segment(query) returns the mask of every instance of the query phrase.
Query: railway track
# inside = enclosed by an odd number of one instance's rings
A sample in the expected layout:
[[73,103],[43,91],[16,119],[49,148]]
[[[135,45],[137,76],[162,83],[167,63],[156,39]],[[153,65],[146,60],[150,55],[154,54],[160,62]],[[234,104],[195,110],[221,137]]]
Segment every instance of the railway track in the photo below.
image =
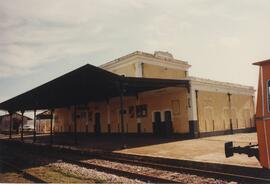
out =
[[[107,152],[100,152],[96,153],[92,153],[78,152],[83,155],[85,154],[98,159],[110,161],[138,166],[148,167],[161,170],[182,173],[191,174],[199,176],[212,178],[219,179],[227,181],[235,181],[241,183],[265,183],[270,184],[270,172],[266,170],[261,170],[263,174],[260,176],[248,175],[251,173],[236,173],[232,171],[228,170],[225,172],[212,170],[205,168],[197,168],[172,164],[159,163],[154,161],[142,159],[132,155],[127,155],[123,156],[122,154]],[[68,160],[71,162],[83,165],[86,167],[89,165],[89,168],[94,166],[93,164],[85,163],[78,163],[79,158],[75,160]],[[171,180],[165,179],[164,181],[165,183],[172,182],[176,182]],[[73,149],[71,153],[74,153]],[[264,175],[266,177],[260,177]],[[103,168],[106,170],[108,168]]]
[[60,159],[64,162],[73,164],[78,166],[103,172],[125,177],[132,179],[137,179],[145,182],[162,183],[177,183],[178,181],[161,176],[156,176],[150,175],[146,173],[141,173],[135,170],[134,171],[130,170],[109,167],[105,165],[95,164],[96,163],[87,162],[87,160],[98,159],[104,162],[107,161],[118,163],[126,164],[135,166],[139,166],[173,172],[196,175],[202,177],[209,178],[213,178],[226,181],[235,181],[241,183],[270,183],[270,178],[264,177],[259,177],[246,174],[241,174],[228,171],[224,172],[210,170],[206,168],[202,169],[202,168],[187,167],[187,166],[171,164],[161,163],[149,160],[143,160],[139,158],[132,156],[127,156],[123,157],[121,154],[104,152],[93,153],[89,152],[69,150],[65,148],[60,148],[41,146],[28,145],[23,148],[30,148],[32,153],[35,150],[39,154],[41,154],[46,157],[54,158],[58,157]]
[[[37,153],[36,150],[31,149],[31,150],[27,149],[28,152],[32,151],[29,154],[31,158],[35,159],[42,156],[43,159],[53,160],[50,162],[56,162],[56,157],[62,161],[64,163],[72,164],[77,166],[102,172],[115,175],[120,176],[127,178],[141,181],[149,183],[180,183],[178,182],[173,182],[172,180],[168,180],[160,177],[150,176],[145,174],[141,174],[124,170],[106,167],[95,164],[87,163],[79,161],[78,160],[83,158],[81,158],[76,155],[65,154],[61,154],[61,156],[56,156],[53,152],[53,155],[48,149],[47,152],[40,151],[42,152],[37,151],[40,154],[35,154],[35,156],[32,156],[33,153]],[[7,166],[18,173],[19,173],[23,176],[22,177],[33,182],[38,183],[46,183],[46,181],[44,181],[30,174],[29,172],[25,171],[12,163],[2,160],[0,160],[0,161],[3,165]],[[18,158],[24,162],[27,163],[27,158],[22,158],[22,155],[19,154],[15,152],[12,152],[9,156],[16,158]],[[69,158],[73,156],[77,159],[71,159]]]
[[[213,178],[228,181],[235,181],[241,183],[265,183],[270,184],[270,178],[257,177],[246,175],[227,172],[222,172],[214,171],[203,169],[198,169],[190,167],[178,166],[168,164],[164,164],[147,161],[143,161],[134,159],[134,157],[130,158],[122,158],[115,154],[111,154],[107,152],[102,154],[93,154],[95,155],[90,154],[91,158],[96,158],[105,161],[110,161],[137,166],[150,167],[148,168],[159,169],[165,171],[169,171],[173,172],[191,174],[200,176]],[[143,174],[139,174],[135,172],[122,170],[117,169],[90,163],[79,161],[84,159],[84,157],[78,157],[75,159],[70,159],[62,157],[63,161],[77,165],[83,167],[91,169],[96,169],[100,171],[113,174],[143,181],[147,182],[162,183],[177,183],[177,181],[168,179],[161,177],[156,177]]]
[[47,182],[35,176],[24,170],[20,168],[16,165],[13,163],[0,159],[0,164],[19,174],[25,179],[35,183],[45,183]]
[[95,169],[95,170],[107,173],[112,174],[119,176],[126,177],[130,179],[134,179],[146,182],[155,183],[182,183],[160,177],[151,176],[146,174],[140,174],[135,172],[123,170],[122,169],[112,168],[95,164],[88,163],[74,160],[68,159],[64,159],[63,161],[68,163],[75,164],[75,165],[89,169]]
[[270,183],[270,179],[268,178],[250,176],[241,174],[237,174],[228,172],[222,172],[214,171],[203,169],[198,169],[190,167],[178,166],[166,164],[156,163],[125,158],[120,158],[109,156],[99,155],[98,157],[105,160],[116,161],[114,162],[133,164],[133,165],[137,165],[154,168],[170,171],[182,173],[194,174],[199,176],[215,178],[216,179],[220,179],[228,181],[236,181],[240,183],[265,183],[269,184]]

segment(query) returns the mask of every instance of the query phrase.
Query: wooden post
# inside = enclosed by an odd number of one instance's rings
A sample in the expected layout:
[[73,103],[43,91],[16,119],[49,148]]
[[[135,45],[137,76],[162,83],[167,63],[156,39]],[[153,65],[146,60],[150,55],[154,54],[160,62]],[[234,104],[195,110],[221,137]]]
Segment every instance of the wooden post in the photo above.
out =
[[12,112],[9,112],[10,117],[9,128],[9,139],[12,139]]
[[24,119],[24,110],[21,110],[21,117],[22,115],[21,124],[21,140],[23,143],[24,139],[23,135],[24,133],[23,123]]
[[34,110],[34,125],[33,138],[33,142],[36,142],[36,110]]
[[51,114],[50,127],[50,143],[52,146],[53,142],[53,109],[51,110]]
[[77,144],[77,107],[78,106],[74,105],[74,143]]

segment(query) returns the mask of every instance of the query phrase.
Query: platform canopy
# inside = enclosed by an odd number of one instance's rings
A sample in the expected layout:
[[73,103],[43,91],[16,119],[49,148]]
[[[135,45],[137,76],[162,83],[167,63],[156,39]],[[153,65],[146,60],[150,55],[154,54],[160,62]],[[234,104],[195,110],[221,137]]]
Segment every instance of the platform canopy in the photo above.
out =
[[61,76],[40,86],[26,92],[4,102],[0,103],[0,109],[12,112],[24,110],[28,110],[51,109],[83,104],[93,101],[100,101],[109,99],[109,98],[118,96],[123,92],[125,96],[136,95],[140,92],[157,89],[168,87],[184,87],[189,88],[189,80],[174,80],[160,79],[144,78],[126,77],[115,74],[89,64],[87,64],[75,70]]

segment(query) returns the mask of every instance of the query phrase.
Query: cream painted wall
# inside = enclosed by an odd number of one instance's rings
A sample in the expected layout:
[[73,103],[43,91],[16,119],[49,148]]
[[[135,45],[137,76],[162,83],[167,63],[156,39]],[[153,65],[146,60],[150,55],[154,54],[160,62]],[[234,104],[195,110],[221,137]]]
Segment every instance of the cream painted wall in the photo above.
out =
[[116,69],[111,70],[111,72],[121,75],[124,75],[130,77],[136,77],[136,75],[135,64],[133,63],[129,63],[131,64],[121,67],[120,67]]
[[199,128],[200,132],[209,132],[226,130],[230,130],[230,117],[232,117],[233,125],[233,129],[240,129],[254,127],[254,122],[253,115],[254,117],[253,97],[245,95],[239,95],[231,94],[231,110],[230,112],[229,98],[227,94],[223,93],[208,92],[204,91],[198,91],[198,100]]
[[[142,60],[141,63],[139,63],[141,66],[142,77],[149,78],[154,78],[173,79],[182,79],[186,77],[186,72],[182,70],[178,69],[166,68],[168,67],[155,65],[144,63]],[[125,65],[116,69],[110,70],[112,72],[120,75],[124,75],[130,77],[135,77],[139,74],[138,73],[136,70],[140,69],[135,65],[140,61],[133,60],[137,62],[133,63],[131,63],[127,65]]]
[[150,78],[155,78],[172,79],[182,79],[186,77],[185,75],[185,71],[177,69],[168,68],[164,66],[157,66],[145,63],[143,63],[143,77]]
[[[189,130],[188,123],[187,90],[182,88],[167,88],[165,89],[152,91],[150,92],[145,92],[138,95],[138,99],[135,97],[124,97],[124,106],[126,113],[124,116],[124,126],[125,132],[130,133],[137,133],[137,121],[141,122],[141,133],[152,133],[152,125],[153,119],[152,114],[156,111],[161,111],[164,119],[164,112],[168,110],[172,111],[172,116],[174,131],[176,133],[188,133]],[[88,132],[94,132],[94,115],[97,111],[101,113],[101,133],[108,133],[108,122],[111,124],[111,133],[118,133],[121,131],[120,116],[119,109],[120,111],[120,101],[119,97],[109,99],[109,105],[107,102],[89,103],[88,106],[88,110],[77,110],[77,116],[83,111],[87,112],[87,118],[77,118],[77,132],[85,132],[85,125],[88,124]],[[57,109],[55,112],[55,116],[57,116],[57,120],[55,122],[56,129],[55,130],[56,132],[60,132],[61,126],[64,127],[63,132],[69,132],[69,124],[72,126],[71,131],[73,131],[73,121],[71,120],[73,108],[66,108],[64,109]],[[130,106],[136,106],[136,104],[147,104],[147,117],[142,117],[139,121],[135,114],[133,118],[129,113],[128,110]],[[108,105],[110,114],[108,117]],[[107,120],[110,115],[110,121]],[[90,114],[92,117],[89,118]],[[179,106],[178,108],[177,103]]]
[[[141,104],[148,104],[149,113],[151,113],[151,115],[144,119],[142,119],[143,124],[142,125],[142,130],[149,133],[152,132],[152,113],[156,111],[161,111],[163,116],[162,119],[164,119],[164,112],[167,110],[171,110],[172,112],[173,128],[175,133],[189,133],[188,116],[187,95],[187,91],[186,89],[168,88],[163,90],[158,90],[152,93],[144,93],[140,96],[140,100]],[[179,103],[179,110],[173,108],[173,101],[178,101]]]
[[253,101],[253,97],[251,96],[236,95],[232,95],[231,97],[232,101],[232,110],[234,111],[233,126],[235,128],[242,128],[255,127],[254,120],[254,114],[255,114]]

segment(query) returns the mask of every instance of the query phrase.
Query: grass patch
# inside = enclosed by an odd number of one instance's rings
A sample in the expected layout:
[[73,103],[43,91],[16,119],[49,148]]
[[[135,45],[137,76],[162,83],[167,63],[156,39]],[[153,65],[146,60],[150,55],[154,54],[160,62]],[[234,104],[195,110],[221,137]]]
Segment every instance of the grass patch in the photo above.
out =
[[75,175],[71,173],[67,173],[59,170],[53,169],[47,166],[41,166],[43,167],[38,167],[27,169],[28,172],[33,175],[47,182],[48,183],[96,183],[96,181],[92,179],[87,178],[83,178]]

